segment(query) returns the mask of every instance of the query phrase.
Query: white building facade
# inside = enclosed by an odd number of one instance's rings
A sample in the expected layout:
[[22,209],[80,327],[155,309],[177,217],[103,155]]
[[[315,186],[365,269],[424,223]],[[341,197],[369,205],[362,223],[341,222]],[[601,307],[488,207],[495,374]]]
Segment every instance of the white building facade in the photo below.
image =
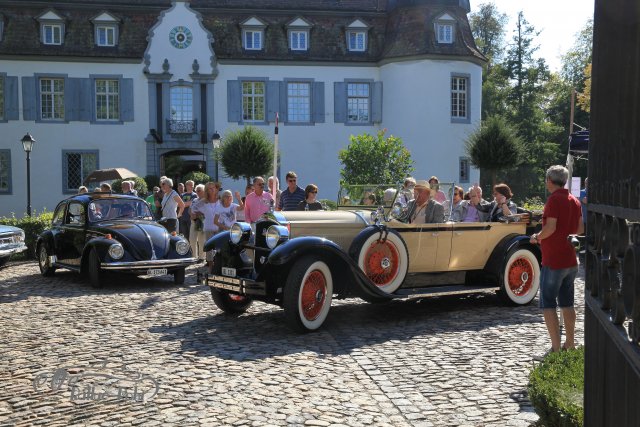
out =
[[223,187],[243,191],[244,183],[229,179],[213,160],[211,138],[249,124],[273,134],[276,112],[279,116],[280,179],[291,169],[297,172],[301,186],[314,182],[320,188],[320,198],[336,199],[340,175],[338,152],[349,144],[349,136],[387,129],[387,133],[401,137],[413,156],[417,179],[433,176],[467,187],[480,176],[466,158],[464,142],[480,124],[482,69],[484,59],[474,46],[467,18],[469,6],[466,0],[365,0],[348,2],[287,0],[266,2],[260,8],[250,1],[197,0],[187,1],[132,0],[128,2],[84,1],[49,2],[51,8],[42,8],[42,1],[0,1],[0,216],[24,214],[26,207],[26,162],[20,139],[29,131],[37,141],[31,155],[31,204],[35,210],[53,209],[59,200],[74,192],[92,170],[122,166],[140,175],[164,175],[169,164],[180,158],[181,174],[198,169],[223,182]]

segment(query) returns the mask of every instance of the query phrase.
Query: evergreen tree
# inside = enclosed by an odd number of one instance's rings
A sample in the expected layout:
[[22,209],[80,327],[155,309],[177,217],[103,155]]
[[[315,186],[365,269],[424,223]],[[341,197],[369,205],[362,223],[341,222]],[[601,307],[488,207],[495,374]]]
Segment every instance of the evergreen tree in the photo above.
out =
[[274,148],[273,144],[264,132],[252,126],[248,126],[232,132],[225,136],[219,151],[219,160],[225,173],[230,177],[234,179],[245,178],[248,185],[252,177],[264,175],[268,174],[273,162]]

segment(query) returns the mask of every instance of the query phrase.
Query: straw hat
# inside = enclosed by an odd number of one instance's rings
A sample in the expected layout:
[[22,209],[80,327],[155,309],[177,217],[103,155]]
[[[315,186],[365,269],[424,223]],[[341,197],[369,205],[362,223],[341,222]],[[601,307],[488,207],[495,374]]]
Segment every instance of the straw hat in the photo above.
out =
[[425,180],[417,180],[415,186],[416,189],[422,188],[425,189],[429,189],[431,188],[429,182]]

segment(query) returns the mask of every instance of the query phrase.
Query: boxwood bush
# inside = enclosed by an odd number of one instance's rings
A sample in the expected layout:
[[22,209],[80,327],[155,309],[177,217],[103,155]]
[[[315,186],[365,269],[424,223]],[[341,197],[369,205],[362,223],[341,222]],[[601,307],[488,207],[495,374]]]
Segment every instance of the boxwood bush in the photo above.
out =
[[576,349],[552,353],[533,369],[529,376],[528,395],[536,412],[540,417],[539,424],[549,427],[553,426],[564,427],[582,426],[584,414],[583,407],[584,375],[584,348],[580,347]]
[[28,250],[22,253],[28,258],[32,258],[35,257],[35,244],[39,235],[45,230],[50,227],[53,213],[46,210],[40,213],[34,212],[31,217],[25,215],[23,218],[16,218],[14,214],[10,217],[0,217],[0,224],[12,226],[20,228],[25,232],[25,240]]

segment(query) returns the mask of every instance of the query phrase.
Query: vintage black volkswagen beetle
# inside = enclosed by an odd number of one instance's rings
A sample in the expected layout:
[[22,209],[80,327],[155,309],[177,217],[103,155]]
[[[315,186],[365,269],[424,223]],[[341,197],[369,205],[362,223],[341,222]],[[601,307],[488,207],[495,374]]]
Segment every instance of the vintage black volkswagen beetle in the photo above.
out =
[[189,242],[180,235],[171,234],[161,225],[154,221],[148,204],[138,197],[97,192],[76,195],[60,202],[54,212],[51,228],[40,235],[37,241],[36,251],[42,276],[51,276],[57,268],[71,269],[88,276],[93,286],[100,287],[104,271],[122,272],[143,275],[155,276],[173,274],[175,284],[183,284],[186,267],[196,263],[197,259],[192,256]]
[[383,205],[372,215],[373,206],[361,206],[351,201],[364,199],[360,191],[356,197],[341,197],[347,202],[336,211],[303,211],[269,212],[253,226],[239,221],[229,231],[219,233],[206,242],[204,250],[215,250],[214,261],[208,272],[198,271],[198,282],[209,285],[214,303],[226,313],[237,314],[244,312],[254,299],[283,306],[288,325],[301,332],[318,329],[326,319],[333,298],[358,297],[370,302],[381,302],[393,299],[445,294],[496,291],[510,304],[521,305],[531,303],[539,289],[541,252],[537,246],[530,244],[526,231],[529,220],[517,215],[504,222],[447,222],[432,224],[409,224],[399,221],[398,190],[382,186],[370,190]]
[[0,225],[0,267],[4,266],[10,259],[11,255],[19,253],[28,249],[25,243],[25,234],[23,230],[19,228],[10,226]]

